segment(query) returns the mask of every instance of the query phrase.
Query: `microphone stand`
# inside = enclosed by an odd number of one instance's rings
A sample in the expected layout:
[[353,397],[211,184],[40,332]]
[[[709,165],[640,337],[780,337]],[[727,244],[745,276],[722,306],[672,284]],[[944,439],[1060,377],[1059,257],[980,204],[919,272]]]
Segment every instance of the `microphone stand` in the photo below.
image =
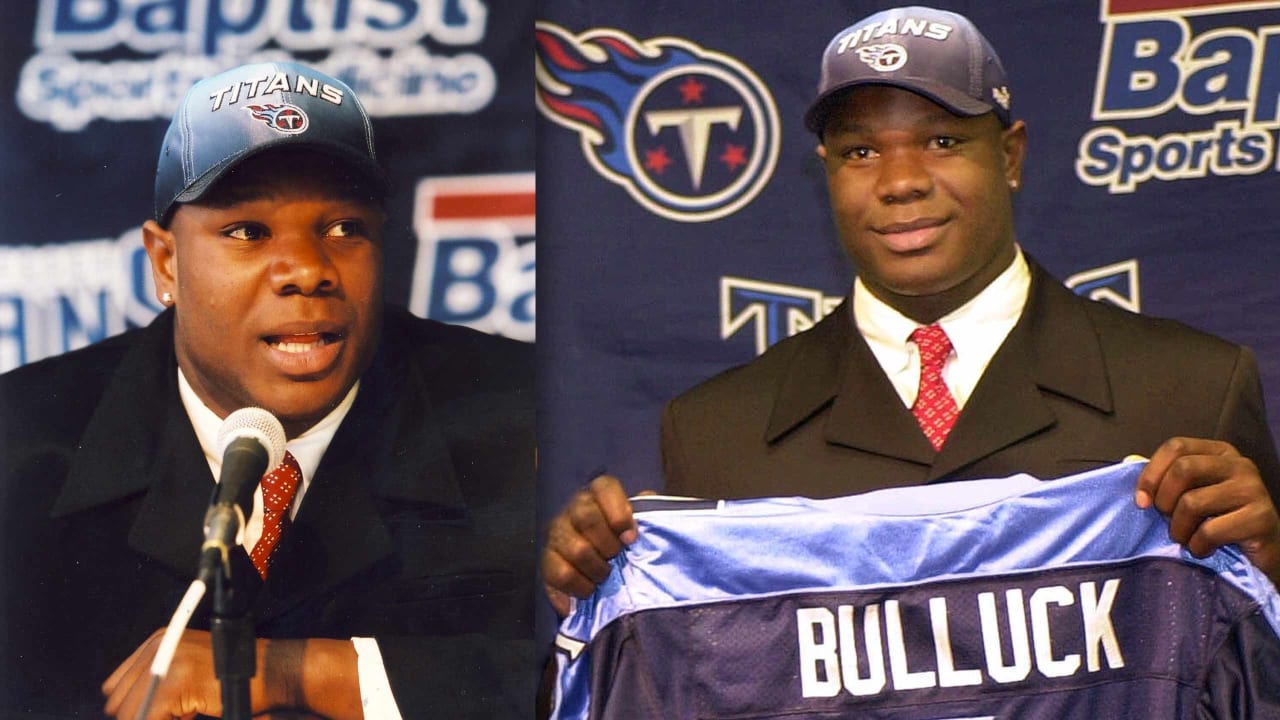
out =
[[221,684],[221,694],[224,720],[251,720],[250,680],[256,674],[256,647],[253,622],[249,614],[249,593],[244,581],[237,578],[237,573],[232,572],[232,563],[219,558],[220,571],[216,572],[213,585],[211,632],[214,671]]
[[204,539],[198,567],[198,579],[213,590],[210,630],[214,672],[220,684],[223,718],[231,720],[250,720],[252,713],[250,682],[256,673],[256,642],[249,607],[257,588],[256,577],[249,579],[248,558],[239,548],[238,537],[253,506],[253,493],[272,460],[284,454],[285,434],[278,420],[267,411],[259,408],[242,408],[226,416],[219,430],[218,439],[223,462],[204,522]]
[[[237,505],[216,502],[205,515],[206,540],[202,549],[200,576],[213,590],[211,623],[210,627],[214,673],[220,682],[223,711],[222,717],[227,720],[251,720],[250,682],[256,671],[256,647],[253,622],[248,612],[252,594],[245,567],[248,563],[234,540],[243,524],[243,509]],[[234,562],[243,558],[246,562]]]

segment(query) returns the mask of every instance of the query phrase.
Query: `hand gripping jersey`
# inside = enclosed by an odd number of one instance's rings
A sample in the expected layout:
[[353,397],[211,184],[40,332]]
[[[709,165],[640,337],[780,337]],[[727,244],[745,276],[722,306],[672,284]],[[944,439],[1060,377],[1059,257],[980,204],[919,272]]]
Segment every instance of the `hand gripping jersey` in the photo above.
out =
[[1139,510],[1132,500],[1142,463],[1127,463],[1047,483],[1025,476],[889,490],[823,501],[792,498],[726,502],[637,499],[638,540],[614,561],[613,572],[592,598],[577,603],[557,639],[559,670],[555,718],[699,720],[885,718],[899,720],[990,719],[1116,720],[1126,718],[1280,718],[1280,600],[1270,582],[1232,546],[1198,560],[1168,539],[1168,524],[1155,509]]

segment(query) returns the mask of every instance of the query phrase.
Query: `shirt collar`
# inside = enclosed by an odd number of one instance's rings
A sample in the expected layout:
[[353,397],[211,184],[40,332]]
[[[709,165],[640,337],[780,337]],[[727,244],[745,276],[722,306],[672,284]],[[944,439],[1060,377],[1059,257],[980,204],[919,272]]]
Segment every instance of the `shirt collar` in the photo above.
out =
[[[993,354],[1009,331],[1016,323],[1026,305],[1030,284],[1030,271],[1021,250],[1015,246],[1015,258],[1000,275],[968,302],[942,318],[938,322],[951,338],[958,358],[968,352]],[[996,340],[986,329],[996,324],[1005,329]]]
[[[1030,284],[1030,271],[1020,247],[1015,245],[1015,256],[1007,268],[975,296],[963,305],[937,321],[951,337],[954,329],[965,330],[972,326],[991,321],[1016,321],[1025,305]],[[910,333],[922,325],[907,317],[871,293],[859,276],[854,282],[853,311],[856,327],[872,346],[881,345],[905,351]],[[958,355],[963,352],[963,341],[953,337],[952,341]],[[960,331],[957,335],[968,334]],[[901,364],[905,365],[905,355]]]
[[[1029,266],[1020,248],[1015,245],[1015,256],[1007,268],[968,302],[937,321],[947,334],[954,348],[954,366],[948,368],[947,383],[962,406],[980,378],[986,366],[1019,318],[1026,304],[1031,279]],[[907,407],[913,403],[918,379],[918,358],[916,348],[909,340],[912,331],[921,326],[872,294],[860,278],[855,278],[852,307],[855,325]]]
[[[298,461],[303,477],[303,490],[309,484],[338,428],[354,403],[360,384],[358,380],[338,405],[320,421],[300,435],[288,441],[286,448]],[[215,478],[220,475],[221,458],[218,454],[217,437],[222,421],[198,396],[179,366],[178,381],[180,398],[194,429],[198,440]]]

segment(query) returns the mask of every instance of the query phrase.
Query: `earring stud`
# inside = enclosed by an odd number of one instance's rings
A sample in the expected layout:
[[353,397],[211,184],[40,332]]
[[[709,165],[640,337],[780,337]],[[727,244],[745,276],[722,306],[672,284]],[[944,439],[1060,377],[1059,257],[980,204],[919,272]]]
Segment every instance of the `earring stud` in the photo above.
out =
[[173,295],[169,292],[163,292],[161,298],[162,303],[167,306],[173,304]]

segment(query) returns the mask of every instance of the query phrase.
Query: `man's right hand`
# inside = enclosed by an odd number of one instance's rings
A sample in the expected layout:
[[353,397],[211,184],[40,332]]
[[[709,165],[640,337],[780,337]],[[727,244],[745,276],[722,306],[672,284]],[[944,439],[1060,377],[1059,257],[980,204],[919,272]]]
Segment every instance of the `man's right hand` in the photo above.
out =
[[548,596],[561,617],[569,613],[569,595],[581,598],[589,596],[598,584],[606,579],[610,570],[609,560],[637,538],[637,528],[627,495],[620,482],[614,477],[602,475],[595,478],[584,488],[578,491],[549,527],[547,544],[542,557],[542,570]]

